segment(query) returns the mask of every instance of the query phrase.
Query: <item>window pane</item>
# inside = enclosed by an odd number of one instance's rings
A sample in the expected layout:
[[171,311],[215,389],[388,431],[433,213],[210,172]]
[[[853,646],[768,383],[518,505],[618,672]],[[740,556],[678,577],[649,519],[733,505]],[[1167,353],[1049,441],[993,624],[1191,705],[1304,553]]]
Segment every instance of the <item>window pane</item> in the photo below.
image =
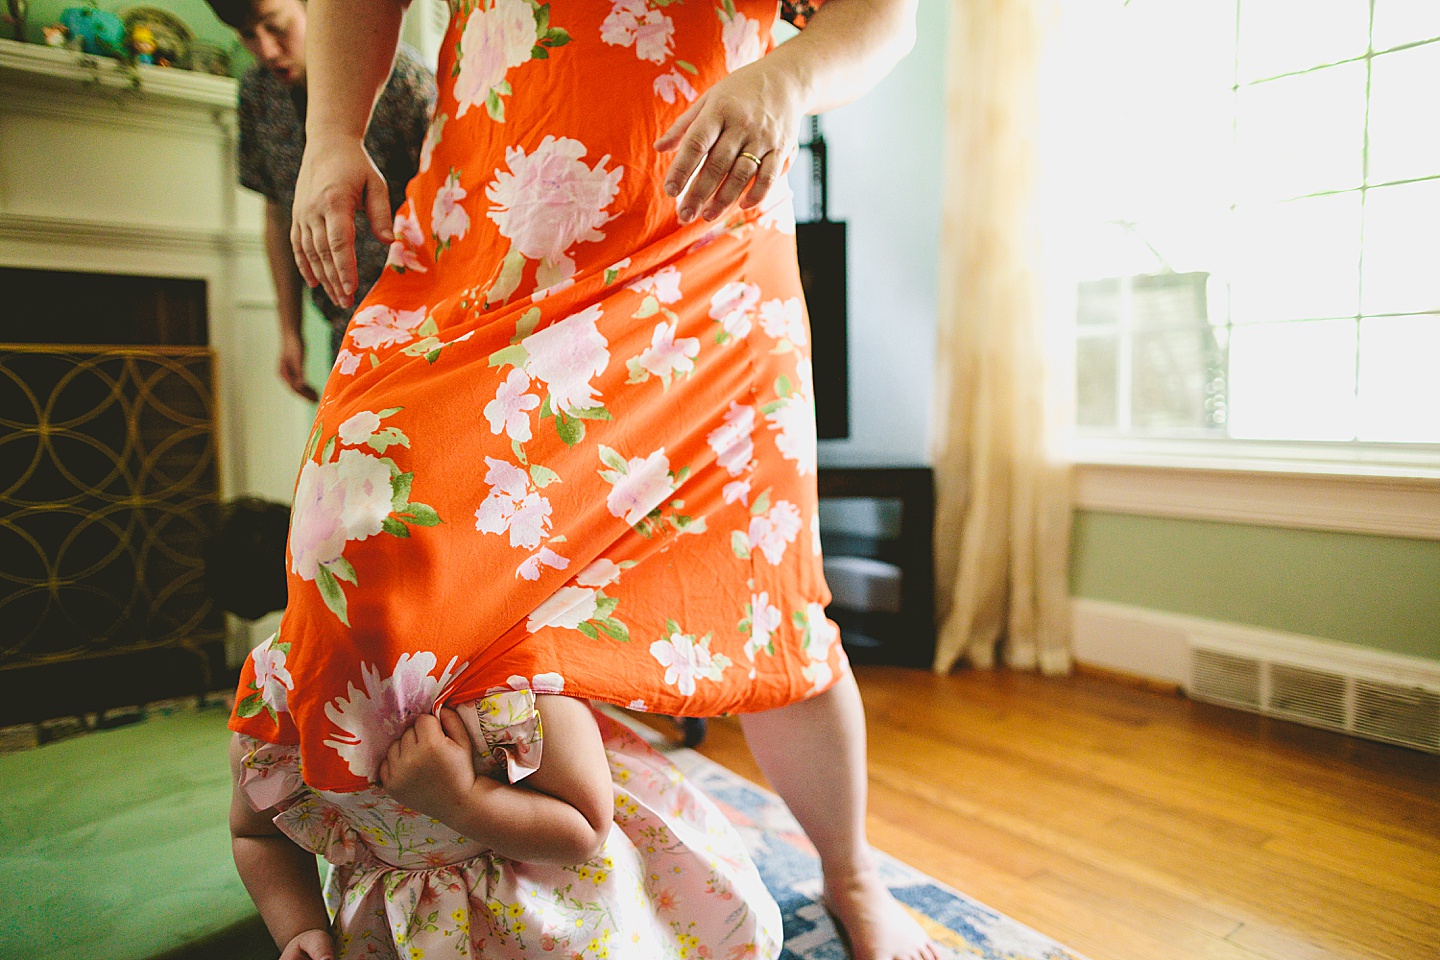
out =
[[1357,315],[1359,258],[1360,203],[1358,192],[1244,209],[1237,215],[1230,273],[1232,318],[1236,323],[1351,316]]
[[1363,302],[1365,314],[1410,313],[1440,309],[1440,196],[1440,180],[1379,188],[1369,191],[1365,203],[1365,253],[1363,283]]
[[1118,338],[1112,336],[1080,338],[1076,346],[1077,376],[1077,424],[1084,427],[1113,428],[1117,426],[1117,404]]
[[1284,199],[1322,191],[1359,187],[1362,177],[1365,111],[1365,64],[1352,63],[1240,88],[1238,92],[1236,128],[1240,191],[1249,198]]
[[1204,323],[1190,329],[1137,332],[1134,338],[1133,363],[1132,424],[1138,429],[1160,432],[1183,430],[1188,431],[1223,428],[1227,410],[1225,329],[1214,330]]
[[1373,183],[1440,175],[1440,127],[1436,123],[1435,91],[1440,91],[1440,42],[1374,57],[1372,64],[1371,95],[1369,123],[1368,182]]
[[1118,326],[1121,318],[1121,281],[1117,277],[1091,281],[1082,281],[1077,287],[1077,323],[1081,326]]
[[1235,327],[1230,339],[1229,416],[1230,436],[1243,439],[1347,440],[1355,438],[1355,376],[1356,320],[1328,320]]
[[1312,0],[1240,0],[1239,67],[1242,81],[1292,72],[1363,55],[1367,48],[1369,17],[1369,0],[1331,0],[1319,5]]
[[1362,319],[1360,326],[1359,409],[1358,439],[1368,441],[1415,442],[1440,443],[1440,326],[1440,315],[1427,315]]
[[1400,44],[1440,37],[1440,4],[1433,0],[1375,0],[1373,31],[1373,42],[1375,50],[1384,50]]

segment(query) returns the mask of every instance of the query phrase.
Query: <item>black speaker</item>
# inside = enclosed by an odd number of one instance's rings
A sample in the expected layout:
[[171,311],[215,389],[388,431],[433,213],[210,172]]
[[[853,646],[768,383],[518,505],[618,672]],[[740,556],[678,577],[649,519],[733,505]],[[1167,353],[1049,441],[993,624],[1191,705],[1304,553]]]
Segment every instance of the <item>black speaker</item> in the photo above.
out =
[[828,176],[826,146],[817,117],[810,117],[810,139],[800,146],[811,154],[811,220],[797,223],[796,238],[800,275],[811,326],[817,433],[818,439],[842,439],[849,436],[847,318],[846,223],[828,219]]

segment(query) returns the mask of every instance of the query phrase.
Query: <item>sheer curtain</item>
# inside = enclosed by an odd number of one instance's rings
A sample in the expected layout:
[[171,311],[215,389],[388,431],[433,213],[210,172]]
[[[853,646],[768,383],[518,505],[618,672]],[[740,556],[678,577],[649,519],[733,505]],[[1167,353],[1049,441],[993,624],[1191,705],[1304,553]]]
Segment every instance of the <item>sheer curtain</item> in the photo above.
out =
[[1060,453],[1070,416],[1066,338],[1055,330],[1065,307],[1043,295],[1037,208],[1042,53],[1052,0],[952,0],[945,113],[947,133],[941,245],[934,456],[938,500],[935,537],[938,611],[942,619],[933,669],[946,673],[963,661],[988,669],[999,661],[1016,668],[1063,674],[1071,668],[1068,563],[1071,505],[1068,467]]

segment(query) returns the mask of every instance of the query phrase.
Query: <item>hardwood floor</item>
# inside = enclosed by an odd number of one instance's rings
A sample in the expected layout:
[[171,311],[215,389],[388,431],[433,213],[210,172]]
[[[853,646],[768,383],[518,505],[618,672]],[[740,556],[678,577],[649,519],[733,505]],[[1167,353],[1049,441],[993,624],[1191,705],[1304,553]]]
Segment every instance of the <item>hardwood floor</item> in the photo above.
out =
[[[969,672],[947,677],[894,668],[857,668],[869,720],[871,841],[878,847],[1096,960],[1311,960],[1315,958],[1440,958],[1440,758],[1211,706],[1101,677],[1044,678],[1026,674]],[[733,718],[713,722],[701,752],[755,781],[763,782]]]

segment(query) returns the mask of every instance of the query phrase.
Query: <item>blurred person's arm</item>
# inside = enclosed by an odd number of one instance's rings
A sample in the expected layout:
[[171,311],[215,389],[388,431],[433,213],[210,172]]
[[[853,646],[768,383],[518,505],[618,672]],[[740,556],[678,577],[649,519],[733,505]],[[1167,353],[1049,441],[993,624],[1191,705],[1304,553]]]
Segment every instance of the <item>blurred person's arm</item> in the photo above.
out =
[[290,241],[290,221],[280,204],[267,200],[265,210],[264,239],[265,252],[276,293],[280,340],[279,375],[295,393],[313,402],[319,399],[316,391],[306,380],[304,364],[306,351],[303,336],[303,302],[304,282],[296,267]]

